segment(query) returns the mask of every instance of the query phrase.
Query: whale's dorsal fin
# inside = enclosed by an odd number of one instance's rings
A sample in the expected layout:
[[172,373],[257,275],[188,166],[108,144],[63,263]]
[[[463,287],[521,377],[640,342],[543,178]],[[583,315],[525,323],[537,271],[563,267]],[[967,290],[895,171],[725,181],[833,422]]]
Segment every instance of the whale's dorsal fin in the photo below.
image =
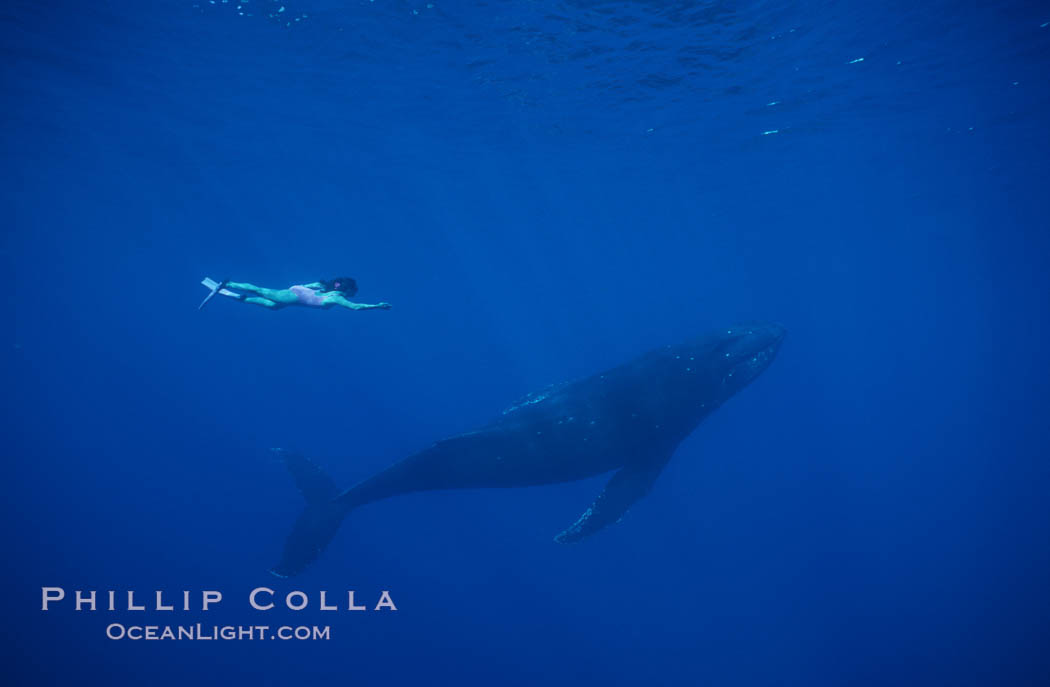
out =
[[626,465],[614,474],[603,491],[575,523],[555,537],[555,541],[562,543],[572,543],[587,537],[608,525],[619,521],[634,503],[648,493],[667,460],[665,459],[652,463]]

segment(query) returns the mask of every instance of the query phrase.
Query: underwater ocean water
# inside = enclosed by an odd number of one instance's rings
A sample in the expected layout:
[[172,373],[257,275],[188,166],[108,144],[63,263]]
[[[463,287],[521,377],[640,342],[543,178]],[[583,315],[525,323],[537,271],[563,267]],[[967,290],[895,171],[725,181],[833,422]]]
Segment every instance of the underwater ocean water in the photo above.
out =
[[[1033,2],[574,0],[105,0],[7,3],[3,6],[3,263],[8,280],[3,348],[5,684],[518,685],[1044,685],[1050,683],[1050,306],[1050,137],[1050,5]],[[781,323],[789,333],[770,369],[699,426],[624,520],[573,546],[551,541],[590,505],[608,477],[543,487],[435,492],[397,497],[353,512],[317,563],[290,580],[268,575],[304,502],[272,447],[302,452],[345,488],[437,440],[477,428],[529,392],[611,368],[648,350],[753,319]],[[219,297],[198,312],[205,276],[280,288],[351,274],[363,303],[391,302],[392,310],[265,309]],[[328,626],[330,638],[299,641],[109,639],[109,625],[197,625]],[[386,590],[398,610],[346,611],[347,591],[371,610]],[[277,608],[257,612],[247,598],[255,587],[272,588]],[[99,610],[74,610],[75,591],[97,590]],[[157,610],[154,591],[177,604],[191,591],[190,610]],[[298,613],[283,606],[285,594],[300,590],[311,604]],[[43,588],[62,588],[68,597],[43,611]],[[222,603],[203,611],[202,590],[221,591]],[[116,590],[117,610],[103,610],[106,591]],[[322,590],[341,610],[319,610]],[[123,606],[128,590],[148,609]]]

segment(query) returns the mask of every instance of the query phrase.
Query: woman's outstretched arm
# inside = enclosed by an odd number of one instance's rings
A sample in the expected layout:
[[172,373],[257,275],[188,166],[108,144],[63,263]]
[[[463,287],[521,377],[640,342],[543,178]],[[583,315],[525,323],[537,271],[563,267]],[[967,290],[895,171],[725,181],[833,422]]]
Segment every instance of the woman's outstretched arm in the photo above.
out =
[[389,303],[383,302],[376,304],[367,304],[357,303],[350,301],[340,294],[327,296],[326,300],[330,303],[332,303],[348,309],[355,310],[388,309],[392,307]]

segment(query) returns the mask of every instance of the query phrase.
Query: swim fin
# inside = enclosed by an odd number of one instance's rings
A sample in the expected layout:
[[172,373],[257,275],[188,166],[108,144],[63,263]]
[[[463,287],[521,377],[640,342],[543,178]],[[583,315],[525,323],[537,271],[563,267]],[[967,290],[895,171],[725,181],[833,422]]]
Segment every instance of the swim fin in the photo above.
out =
[[198,306],[198,310],[200,310],[218,293],[223,290],[226,283],[226,279],[221,282],[217,282],[209,278],[205,278],[201,283],[205,286],[212,290],[210,292]]

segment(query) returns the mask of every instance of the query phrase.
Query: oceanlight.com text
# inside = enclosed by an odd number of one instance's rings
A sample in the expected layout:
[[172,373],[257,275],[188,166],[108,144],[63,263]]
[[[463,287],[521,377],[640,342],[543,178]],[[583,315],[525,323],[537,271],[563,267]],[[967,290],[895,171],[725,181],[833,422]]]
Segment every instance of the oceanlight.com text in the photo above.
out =
[[200,623],[188,625],[126,625],[119,623],[112,623],[106,627],[106,637],[112,640],[204,641],[259,640],[326,641],[330,639],[330,626],[287,626],[249,625],[231,626],[205,625]]

